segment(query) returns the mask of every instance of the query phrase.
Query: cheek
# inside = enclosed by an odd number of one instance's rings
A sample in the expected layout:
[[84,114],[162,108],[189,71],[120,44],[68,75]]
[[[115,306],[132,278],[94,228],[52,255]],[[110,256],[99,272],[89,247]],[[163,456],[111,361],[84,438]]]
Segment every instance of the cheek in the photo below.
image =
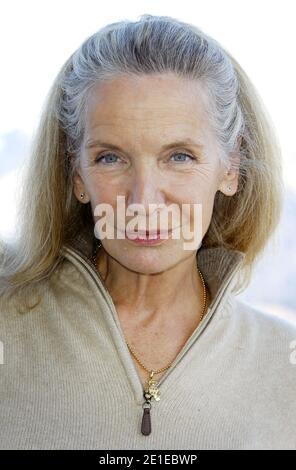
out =
[[95,177],[91,182],[89,188],[90,200],[94,222],[95,224],[99,221],[104,222],[103,226],[105,231],[108,228],[116,227],[117,208],[118,204],[117,199],[118,195],[122,195],[122,192],[116,184],[116,187],[109,182],[111,181],[106,182],[106,178],[101,178]]
[[216,181],[211,180],[207,180],[191,179],[185,185],[174,187],[174,199],[180,203],[184,203],[191,204],[197,203],[201,204],[206,207],[211,206],[215,196],[217,190],[217,186]]
[[91,174],[89,174],[88,181],[88,188],[92,206],[94,206],[100,203],[106,203],[115,206],[116,202],[116,196],[121,193],[118,185],[114,185],[110,179],[100,175],[100,176],[94,172]]
[[178,191],[174,195],[182,213],[182,225],[190,227],[191,232],[201,229],[202,235],[204,235],[210,223],[212,215],[215,196],[217,190],[216,185],[213,181],[195,181]]

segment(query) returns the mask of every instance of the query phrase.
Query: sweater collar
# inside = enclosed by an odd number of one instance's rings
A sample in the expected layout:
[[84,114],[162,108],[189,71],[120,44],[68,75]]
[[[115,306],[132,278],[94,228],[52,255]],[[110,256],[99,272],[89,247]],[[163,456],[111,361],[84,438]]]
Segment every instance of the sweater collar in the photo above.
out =
[[[222,246],[214,247],[207,247],[202,244],[197,253],[197,265],[202,273],[212,299],[210,309],[219,295],[224,291],[223,295],[224,299],[230,291],[230,285],[232,280],[239,270],[242,265],[246,255],[240,251],[226,248]],[[92,229],[84,228],[75,239],[63,247],[67,252],[67,248],[74,249],[83,259],[90,260],[98,243],[98,239],[96,238]]]

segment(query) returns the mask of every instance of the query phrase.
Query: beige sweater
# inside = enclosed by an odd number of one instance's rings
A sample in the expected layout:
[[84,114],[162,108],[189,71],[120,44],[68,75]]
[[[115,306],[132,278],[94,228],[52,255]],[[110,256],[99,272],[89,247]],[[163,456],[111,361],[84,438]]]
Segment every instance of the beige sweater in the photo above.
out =
[[160,400],[151,400],[151,434],[141,434],[144,401],[142,384],[125,341],[113,301],[88,260],[92,247],[93,238],[82,234],[73,244],[63,248],[64,260],[41,289],[43,299],[40,305],[30,313],[18,314],[12,304],[0,298],[0,340],[3,344],[3,362],[0,366],[0,449],[195,449],[296,449],[296,365],[290,361],[291,351],[290,342],[296,339],[296,327],[264,313],[239,300],[231,291],[237,273],[244,256],[241,252],[201,247],[197,254],[199,266],[211,292],[212,300],[209,311],[159,382]]

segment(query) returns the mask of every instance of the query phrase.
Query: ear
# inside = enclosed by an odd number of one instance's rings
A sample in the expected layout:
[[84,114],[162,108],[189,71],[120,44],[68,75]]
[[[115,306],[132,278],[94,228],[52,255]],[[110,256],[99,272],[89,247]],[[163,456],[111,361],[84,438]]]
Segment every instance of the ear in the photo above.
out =
[[233,196],[236,192],[238,187],[239,173],[239,167],[240,159],[239,150],[241,145],[242,137],[240,137],[238,141],[235,149],[230,155],[230,163],[229,168],[222,176],[218,190],[227,196]]
[[[73,187],[74,193],[79,202],[86,203],[90,202],[89,201],[89,197],[86,191],[85,185],[79,169],[77,169],[73,177]],[[83,196],[83,197],[80,196],[84,195]]]

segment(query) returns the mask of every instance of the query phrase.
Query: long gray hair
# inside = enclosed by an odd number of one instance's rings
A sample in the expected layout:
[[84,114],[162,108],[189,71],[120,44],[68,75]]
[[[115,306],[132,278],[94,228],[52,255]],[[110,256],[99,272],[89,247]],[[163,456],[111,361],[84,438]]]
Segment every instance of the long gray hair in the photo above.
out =
[[[37,131],[32,142],[30,165],[22,190],[22,206],[19,214],[20,228],[18,243],[13,250],[7,250],[5,263],[0,276],[0,294],[18,292],[48,277],[61,261],[60,247],[75,237],[82,227],[88,225],[93,230],[93,216],[89,204],[81,204],[76,198],[73,191],[73,177],[79,164],[80,150],[84,132],[86,105],[89,94],[100,81],[122,76],[138,76],[146,74],[173,73],[180,77],[196,80],[208,94],[209,107],[206,111],[211,126],[215,133],[221,159],[227,166],[236,164],[239,171],[239,183],[237,193],[230,198],[218,190],[216,194],[211,222],[202,244],[208,247],[220,246],[241,251],[246,254],[242,278],[237,288],[243,288],[249,283],[252,266],[276,227],[280,217],[283,189],[280,151],[272,121],[256,89],[239,64],[223,46],[195,26],[167,16],[156,16],[145,14],[137,21],[121,21],[107,25],[85,40],[63,65],[52,86],[46,99]],[[231,159],[232,152],[239,152],[239,163]]]

